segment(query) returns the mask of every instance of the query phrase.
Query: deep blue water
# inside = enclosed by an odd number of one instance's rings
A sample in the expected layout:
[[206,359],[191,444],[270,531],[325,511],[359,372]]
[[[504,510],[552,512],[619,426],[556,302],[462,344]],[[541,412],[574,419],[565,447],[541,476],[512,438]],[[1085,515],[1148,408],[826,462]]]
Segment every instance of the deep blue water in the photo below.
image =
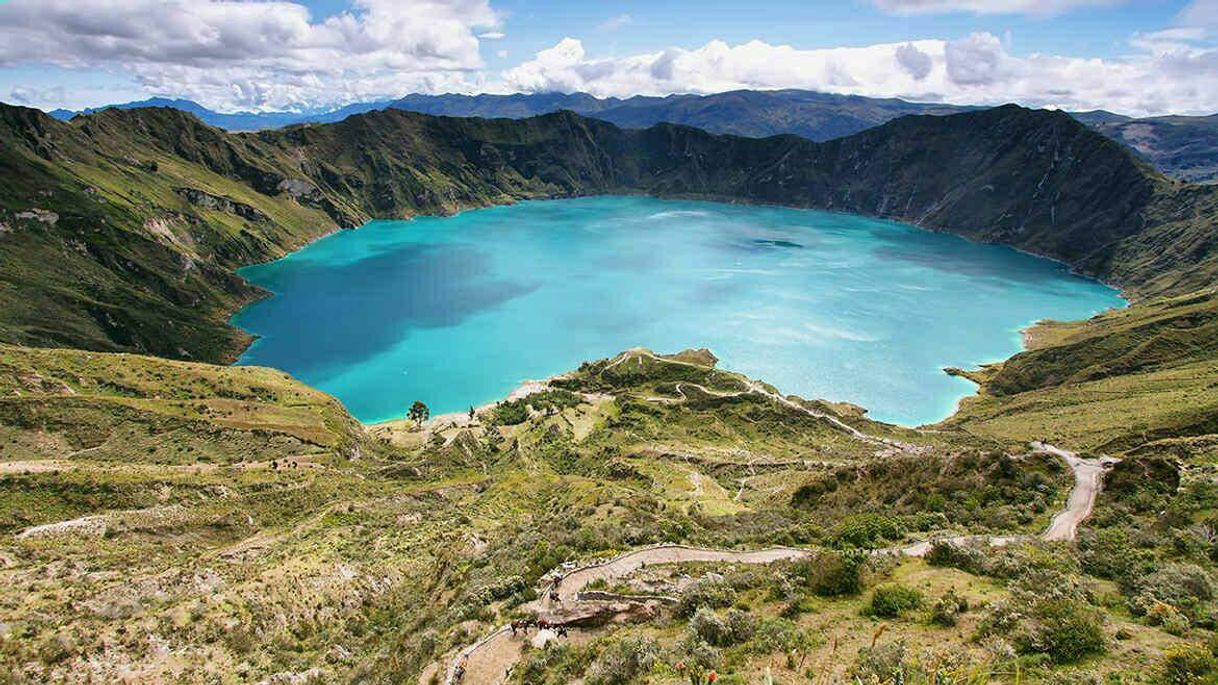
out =
[[1020,329],[1041,318],[1078,319],[1124,303],[1112,288],[1069,274],[1061,265],[998,246],[984,245],[891,222],[815,211],[630,197],[601,197],[533,202],[410,221],[380,221],[332,235],[278,261],[242,269],[242,275],[276,294],[237,313],[234,323],[260,337],[238,363],[274,366],[337,396],[363,422],[400,418],[414,399],[425,401],[436,415],[499,399],[525,379],[545,377],[638,345],[666,352],[706,346],[721,358],[723,367],[768,381],[787,393],[852,402],[868,408],[874,418],[910,425],[943,419],[974,386],[941,372],[947,366],[965,367],[1005,358],[1021,349]]

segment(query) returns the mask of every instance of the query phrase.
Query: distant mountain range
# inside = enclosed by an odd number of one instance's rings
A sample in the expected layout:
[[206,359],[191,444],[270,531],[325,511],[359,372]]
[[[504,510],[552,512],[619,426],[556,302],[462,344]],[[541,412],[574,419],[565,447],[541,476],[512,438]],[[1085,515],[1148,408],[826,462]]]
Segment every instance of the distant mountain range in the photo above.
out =
[[[190,100],[158,98],[78,111],[56,109],[49,114],[62,120],[108,108],[167,107],[189,112],[211,125],[230,130],[261,130],[305,123],[334,123],[354,114],[392,108],[434,115],[491,118],[523,118],[565,110],[608,121],[624,128],[644,128],[663,122],[690,125],[713,133],[760,137],[791,133],[819,142],[847,136],[908,114],[946,115],[978,108],[831,94],[799,90],[760,91],[742,90],[709,95],[672,95],[663,97],[599,98],[583,93],[551,93],[496,95],[409,95],[399,99],[352,104],[338,109],[296,112],[218,113]],[[1218,114],[1204,117],[1173,116],[1137,119],[1101,110],[1072,114],[1080,121],[1129,147],[1165,174],[1188,182],[1218,183]]]

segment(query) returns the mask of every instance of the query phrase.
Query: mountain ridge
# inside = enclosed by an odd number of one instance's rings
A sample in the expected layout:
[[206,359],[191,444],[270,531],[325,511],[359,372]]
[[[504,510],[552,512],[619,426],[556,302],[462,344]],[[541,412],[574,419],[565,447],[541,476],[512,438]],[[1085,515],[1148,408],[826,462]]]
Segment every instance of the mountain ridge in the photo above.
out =
[[[978,110],[986,107],[914,102],[895,98],[877,98],[792,89],[773,90],[739,90],[710,94],[690,94],[597,98],[585,93],[445,94],[435,95],[411,94],[398,99],[353,103],[336,109],[295,112],[214,112],[192,101],[156,98],[72,112],[58,109],[50,113],[64,121],[79,113],[93,113],[109,108],[127,109],[150,106],[173,107],[194,113],[209,124],[230,130],[258,130],[302,123],[334,123],[354,114],[390,108],[439,115],[491,118],[524,118],[566,109],[628,128],[644,128],[663,122],[695,126],[712,132],[756,137],[792,133],[820,142],[853,134],[907,114],[950,114]],[[1070,113],[1078,120],[1125,145],[1169,175],[1190,182],[1218,182],[1218,116],[1168,116],[1137,118],[1100,110]]]

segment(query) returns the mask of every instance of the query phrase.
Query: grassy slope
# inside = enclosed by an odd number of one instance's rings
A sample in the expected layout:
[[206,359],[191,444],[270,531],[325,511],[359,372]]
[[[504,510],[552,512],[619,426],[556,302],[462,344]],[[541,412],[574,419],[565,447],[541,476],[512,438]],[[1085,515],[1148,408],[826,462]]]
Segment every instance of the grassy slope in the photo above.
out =
[[[589,394],[512,425],[440,426],[433,433],[400,432],[390,442],[364,438],[360,459],[348,459],[355,428],[332,400],[271,370],[221,368],[135,356],[5,347],[0,376],[7,411],[37,416],[34,420],[4,418],[0,458],[0,558],[5,590],[0,591],[0,661],[15,682],[77,682],[112,679],[125,669],[143,682],[246,681],[319,667],[330,681],[366,676],[377,682],[401,682],[450,645],[461,644],[511,610],[479,593],[521,575],[529,585],[558,562],[670,539],[708,545],[835,544],[870,528],[859,511],[883,510],[896,527],[886,535],[932,530],[1038,530],[1070,480],[1054,460],[1013,460],[991,444],[962,435],[921,435],[841,414],[858,429],[923,444],[920,454],[873,461],[878,448],[846,436],[827,422],[755,395],[732,399],[698,396],[674,404],[646,399],[671,396],[674,380],[725,390],[742,387],[743,379],[704,367],[675,366],[642,358],[606,372],[607,361],[573,374],[565,386]],[[83,518],[91,525],[18,537],[17,531]],[[827,477],[836,484],[831,493],[810,496],[805,484],[823,491]]]
[[84,456],[95,461],[183,464],[261,461],[296,456],[324,463],[358,454],[364,431],[336,400],[275,370],[253,367],[222,367],[132,355],[53,349],[35,349],[1,345],[0,352],[0,459],[13,461]]
[[1218,296],[1211,292],[1159,300],[1104,314],[1087,321],[1045,324],[1034,334],[1035,347],[981,373],[982,391],[945,424],[992,437],[1018,441],[1037,436],[1081,449],[1118,454],[1136,449],[1179,450],[1182,455],[1200,458],[1211,451],[1218,424]]

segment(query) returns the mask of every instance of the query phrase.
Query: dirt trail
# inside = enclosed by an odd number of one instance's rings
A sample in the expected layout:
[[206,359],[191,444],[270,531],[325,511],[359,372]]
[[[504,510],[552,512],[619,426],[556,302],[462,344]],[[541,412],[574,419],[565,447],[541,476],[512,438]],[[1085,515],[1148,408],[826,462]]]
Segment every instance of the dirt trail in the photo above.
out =
[[[766,564],[778,561],[805,558],[809,551],[794,548],[778,547],[752,551],[719,550],[672,544],[649,548],[626,553],[602,563],[585,566],[564,574],[558,588],[560,603],[565,604],[577,601],[577,593],[595,580],[613,581],[629,575],[647,564],[672,564],[688,562],[726,562],[752,564]],[[548,611],[557,608],[547,596],[537,600],[539,610]]]
[[[765,564],[808,557],[813,552],[804,549],[777,547],[751,551],[722,550],[670,544],[628,552],[605,561],[568,570],[554,569],[546,578],[556,578],[556,599],[551,597],[549,586],[541,588],[540,598],[528,606],[543,618],[580,601],[579,594],[588,584],[600,580],[609,583],[628,576],[648,564],[657,565],[690,562],[719,562]],[[1045,443],[1033,442],[1033,450],[1058,456],[1070,466],[1075,476],[1075,483],[1064,510],[1058,513],[1041,538],[1047,541],[1069,541],[1076,537],[1078,525],[1090,515],[1097,495],[1101,489],[1105,470],[1118,460],[1111,459],[1087,460],[1072,452]],[[461,683],[480,685],[502,682],[520,657],[521,645],[510,638],[510,629],[504,625],[481,640],[463,649],[447,662],[446,685]],[[936,540],[960,544],[984,542],[992,547],[1001,547],[1030,537],[1021,535],[1003,536],[960,535],[876,550],[876,554],[895,554],[917,557],[926,556]],[[464,664],[464,677],[457,678],[458,666]]]
[[[699,384],[678,382],[675,389],[681,398],[647,397],[648,401],[676,404],[689,400],[682,387],[696,388],[707,395],[723,398],[757,394],[813,417],[827,421],[857,439],[869,443],[906,450],[919,450],[919,447],[893,439],[874,436],[865,433],[842,421],[831,414],[811,409],[777,392],[769,390],[760,382],[750,379],[743,379],[748,390],[736,392],[714,391]],[[641,362],[642,356],[658,362],[686,366],[704,370],[713,370],[712,368],[688,362],[660,357],[645,349],[640,348],[626,352],[605,367],[605,371],[622,363],[633,355]]]
[[1105,471],[1120,460],[1111,458],[1095,459],[1083,459],[1073,452],[1043,442],[1032,442],[1032,448],[1037,451],[1054,455],[1064,460],[1073,470],[1075,477],[1075,485],[1069,496],[1066,508],[1055,516],[1042,538],[1048,541],[1068,541],[1076,539],[1078,525],[1091,515],[1096,498],[1103,486],[1103,479]]

